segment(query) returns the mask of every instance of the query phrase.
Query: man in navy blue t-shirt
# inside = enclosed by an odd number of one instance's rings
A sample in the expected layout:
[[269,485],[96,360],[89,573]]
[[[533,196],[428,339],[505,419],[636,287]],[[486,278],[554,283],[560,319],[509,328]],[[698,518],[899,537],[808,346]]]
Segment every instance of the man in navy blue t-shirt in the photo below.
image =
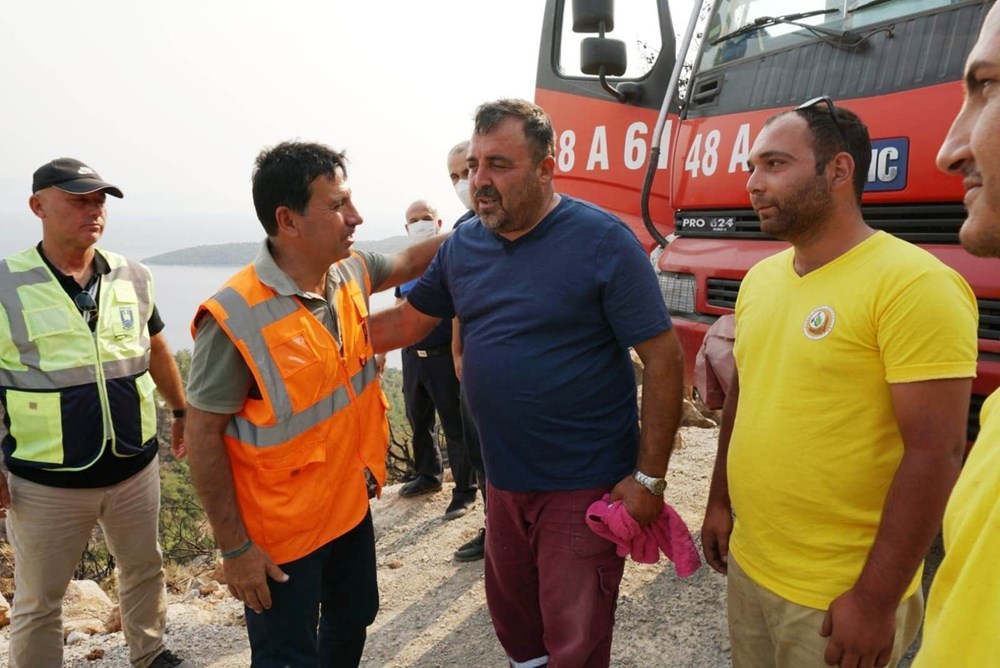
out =
[[[487,516],[485,579],[487,600],[497,636],[512,662],[525,665],[608,666],[615,606],[624,564],[613,544],[593,534],[584,523],[585,508],[608,492],[642,525],[655,521],[663,506],[664,477],[679,417],[682,388],[682,354],[649,262],[632,232],[618,219],[588,203],[554,192],[554,135],[549,118],[541,108],[522,100],[500,100],[479,107],[468,155],[475,218],[455,229],[404,303],[371,318],[376,349],[391,349],[421,338],[441,318],[458,317],[464,334],[463,384],[479,428],[489,487],[490,510]],[[630,346],[644,362],[642,426],[640,430]]]

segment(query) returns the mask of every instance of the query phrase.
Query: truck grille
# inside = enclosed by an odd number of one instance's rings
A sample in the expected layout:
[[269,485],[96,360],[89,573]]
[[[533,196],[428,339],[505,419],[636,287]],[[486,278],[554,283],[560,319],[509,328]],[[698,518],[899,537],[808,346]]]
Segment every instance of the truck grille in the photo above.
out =
[[985,396],[972,394],[970,401],[969,412],[967,427],[967,440],[972,443],[978,436],[980,425],[980,413],[986,398]]
[[1000,340],[1000,300],[992,300],[981,299],[977,300],[979,311],[979,321],[978,336],[983,339]]
[[[905,205],[870,205],[862,207],[863,216],[869,225],[915,244],[935,244],[958,245],[958,230],[967,215],[961,202],[937,204]],[[770,239],[761,231],[756,213],[751,209],[729,209],[727,210],[678,211],[675,216],[676,233],[681,237],[696,238]]]
[[734,309],[737,296],[741,282],[740,279],[707,278],[707,292],[706,299],[708,304],[714,306],[723,308]]

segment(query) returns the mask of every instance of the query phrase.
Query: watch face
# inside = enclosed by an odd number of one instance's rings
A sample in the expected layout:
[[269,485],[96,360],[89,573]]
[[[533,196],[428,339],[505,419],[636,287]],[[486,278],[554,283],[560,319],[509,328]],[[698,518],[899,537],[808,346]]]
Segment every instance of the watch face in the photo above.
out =
[[636,470],[633,474],[633,478],[647,489],[652,494],[660,496],[665,492],[666,486],[666,480],[661,478],[654,478]]

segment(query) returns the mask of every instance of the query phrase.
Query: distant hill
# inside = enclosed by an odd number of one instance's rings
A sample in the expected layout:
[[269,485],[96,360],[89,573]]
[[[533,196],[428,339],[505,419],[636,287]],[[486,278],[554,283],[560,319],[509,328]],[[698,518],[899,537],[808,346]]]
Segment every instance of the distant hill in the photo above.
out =
[[256,255],[259,246],[258,242],[235,243],[206,245],[190,247],[159,254],[143,259],[142,263],[154,265],[218,266],[243,266],[252,261]]
[[[143,263],[153,265],[214,266],[243,266],[253,261],[259,249],[259,242],[240,242],[233,243],[193,246],[151,256],[143,259]],[[407,247],[411,242],[407,236],[395,236],[377,241],[360,241],[355,243],[355,249],[390,254]]]

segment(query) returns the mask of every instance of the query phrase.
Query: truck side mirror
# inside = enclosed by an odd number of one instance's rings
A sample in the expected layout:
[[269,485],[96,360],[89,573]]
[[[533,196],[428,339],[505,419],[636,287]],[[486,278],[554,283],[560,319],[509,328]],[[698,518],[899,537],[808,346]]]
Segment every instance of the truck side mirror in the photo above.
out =
[[589,37],[582,40],[580,50],[580,65],[583,73],[592,75],[611,76],[620,76],[625,73],[627,65],[626,45],[624,41],[600,37]]
[[620,102],[637,101],[641,96],[642,88],[634,84],[624,84],[618,87],[611,85],[607,80],[607,76],[623,76],[627,68],[626,46],[624,41],[606,38],[605,33],[613,30],[614,22],[614,0],[573,0],[573,31],[583,33],[597,33],[598,37],[589,37],[582,40],[580,48],[580,67],[584,74],[597,75],[603,89]]
[[614,31],[614,0],[573,0],[573,32],[582,33],[599,33]]

